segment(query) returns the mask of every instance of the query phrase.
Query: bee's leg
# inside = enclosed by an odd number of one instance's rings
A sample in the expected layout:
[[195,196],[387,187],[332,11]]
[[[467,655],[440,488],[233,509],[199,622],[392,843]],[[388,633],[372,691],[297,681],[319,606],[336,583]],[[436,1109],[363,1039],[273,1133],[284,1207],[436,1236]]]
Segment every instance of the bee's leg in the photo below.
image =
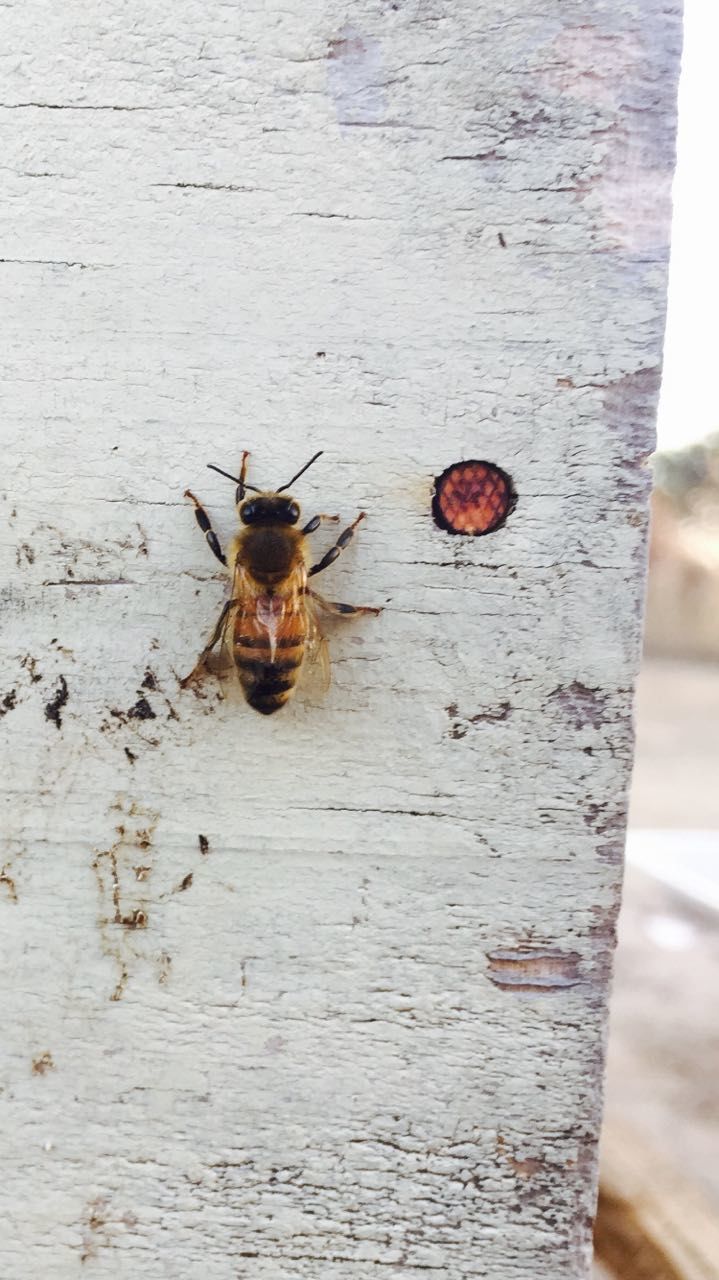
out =
[[212,651],[223,636],[230,607],[238,602],[229,599],[224,605],[212,635],[191,672],[180,681],[180,687],[185,688],[195,679],[202,675],[206,669],[208,659]]
[[370,613],[376,615],[382,612],[381,608],[365,606],[356,606],[346,603],[329,601],[313,590],[308,589],[308,593],[317,603],[321,609],[334,615],[341,616],[357,615]]
[[313,517],[301,531],[304,536],[315,531],[323,521],[338,522],[340,518],[339,515],[333,515],[321,514]]
[[365,517],[366,512],[360,512],[355,521],[342,532],[334,545],[326,553],[320,561],[308,570],[308,576],[311,576],[322,571],[338,558],[342,550],[353,538],[355,530],[358,525]]
[[191,491],[186,490],[184,496],[190,498],[194,504],[196,521],[204,534],[209,546],[216,558],[224,565],[226,565],[226,558],[222,550],[217,536],[212,528],[210,520],[203,506]]

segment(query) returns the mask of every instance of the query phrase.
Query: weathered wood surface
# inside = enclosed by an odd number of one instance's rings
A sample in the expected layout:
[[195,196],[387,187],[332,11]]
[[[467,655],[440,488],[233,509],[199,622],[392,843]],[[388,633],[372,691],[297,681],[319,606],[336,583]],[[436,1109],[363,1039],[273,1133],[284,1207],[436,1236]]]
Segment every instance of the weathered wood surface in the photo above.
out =
[[[2,875],[2,1273],[9,1276],[367,1280],[374,1276],[560,1280],[585,1275],[593,1199],[606,990],[617,907],[645,548],[646,487],[663,323],[679,21],[676,3],[543,3],[539,0],[175,5],[71,3],[4,7],[2,161],[4,627],[2,643],[5,823]],[[369,511],[361,536],[326,578],[328,595],[385,606],[383,615],[335,629],[333,691],[267,720],[177,688],[212,623],[225,589],[181,494],[189,483],[207,502],[224,538],[232,528],[231,487],[203,465],[236,466],[241,447],[254,450],[255,479],[276,484],[321,446],[328,453],[298,487],[306,510]],[[429,517],[430,478],[459,457],[487,457],[513,474],[520,501],[506,528],[482,540],[450,538]]]

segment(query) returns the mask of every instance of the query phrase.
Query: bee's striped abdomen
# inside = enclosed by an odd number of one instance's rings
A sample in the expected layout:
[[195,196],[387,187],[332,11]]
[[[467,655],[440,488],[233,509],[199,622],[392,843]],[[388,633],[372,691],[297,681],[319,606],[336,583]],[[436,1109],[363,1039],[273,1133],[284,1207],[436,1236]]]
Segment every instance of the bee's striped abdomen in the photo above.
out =
[[305,620],[298,611],[288,609],[281,620],[281,634],[274,634],[260,623],[256,614],[252,617],[240,612],[236,618],[233,651],[235,663],[244,694],[249,705],[262,714],[268,715],[280,709],[292,695],[304,656],[306,633]]

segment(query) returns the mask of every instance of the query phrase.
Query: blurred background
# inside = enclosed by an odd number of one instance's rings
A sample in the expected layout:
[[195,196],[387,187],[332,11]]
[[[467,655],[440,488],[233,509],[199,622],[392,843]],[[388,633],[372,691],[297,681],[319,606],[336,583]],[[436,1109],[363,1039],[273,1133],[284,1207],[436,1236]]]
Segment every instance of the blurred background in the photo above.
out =
[[597,1280],[715,1280],[719,1275],[719,755],[719,395],[716,388],[717,344],[716,299],[719,289],[719,237],[716,232],[717,176],[714,158],[718,100],[719,13],[704,0],[685,0],[685,38],[679,101],[679,126],[668,318],[656,454],[652,462],[654,484],[645,642],[636,709],[637,751],[630,806],[626,879],[611,1009],[606,1104],[595,1249]]

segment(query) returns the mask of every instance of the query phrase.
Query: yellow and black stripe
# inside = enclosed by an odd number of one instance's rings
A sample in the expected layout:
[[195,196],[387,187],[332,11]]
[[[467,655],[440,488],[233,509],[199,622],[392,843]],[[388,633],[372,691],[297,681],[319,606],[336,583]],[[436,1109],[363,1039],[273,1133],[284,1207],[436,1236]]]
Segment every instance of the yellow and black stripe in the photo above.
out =
[[240,631],[234,637],[234,660],[245,697],[250,706],[262,714],[268,715],[280,709],[292,695],[304,656],[305,633],[301,630],[276,638],[274,647],[276,651],[274,659],[270,658],[272,643],[266,632]]

